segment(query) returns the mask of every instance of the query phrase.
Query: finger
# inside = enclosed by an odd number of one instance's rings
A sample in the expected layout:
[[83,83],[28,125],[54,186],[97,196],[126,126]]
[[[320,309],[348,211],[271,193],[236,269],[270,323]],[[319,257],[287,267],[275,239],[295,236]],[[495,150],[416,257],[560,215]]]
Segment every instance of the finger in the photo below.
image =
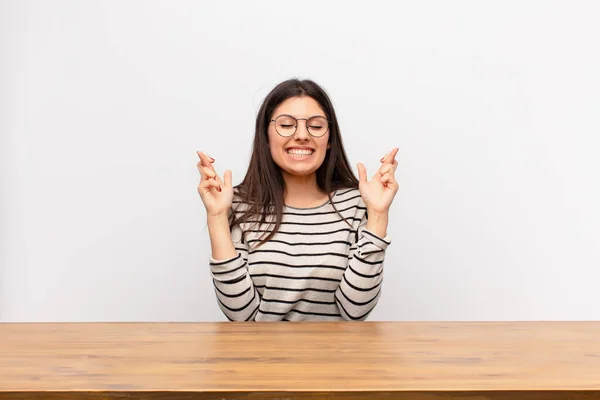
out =
[[207,167],[203,166],[205,167],[201,167],[201,170],[203,175],[203,179],[213,179],[216,177],[216,173],[212,167]]
[[205,193],[213,189],[218,190],[216,191],[221,191],[221,183],[220,185],[217,181],[210,179],[204,181],[200,183],[199,187],[201,188],[201,191]]
[[199,151],[197,151],[197,154],[200,160],[200,164],[204,166],[205,165],[207,165],[207,160],[206,162],[207,157],[206,156],[203,152]]
[[380,161],[380,162],[385,163],[393,163],[397,154],[399,150],[399,148],[393,148],[391,152],[386,154]]
[[203,166],[208,166],[212,164],[215,160],[215,159],[207,155],[200,151],[197,151],[197,153],[200,159]]
[[232,171],[230,170],[226,170],[224,174],[224,183],[227,187],[231,187],[232,185]]
[[202,162],[200,161],[197,163],[197,167],[200,174],[202,180],[208,179],[208,178],[205,173],[203,169],[206,168],[202,166]]
[[399,150],[399,148],[395,148],[388,154],[386,162],[391,163],[393,163],[397,154]]
[[380,180],[382,183],[386,183],[390,181],[392,178],[392,177],[391,173],[387,173],[383,175],[382,175],[380,179]]
[[358,167],[359,181],[361,183],[367,183],[367,174],[365,166],[362,163],[358,163]]
[[398,182],[397,181],[393,175],[392,174],[390,178],[386,183],[386,185],[387,187],[395,190],[399,188]]
[[393,165],[389,163],[383,163],[378,172],[381,175],[383,175],[389,172],[393,169]]
[[394,159],[393,163],[383,163],[378,172],[379,172],[380,175],[382,175],[388,172],[395,172],[397,168],[398,164],[398,161]]
[[197,154],[200,158],[205,157],[214,163],[215,159],[211,157],[200,151],[197,151]]
[[207,167],[203,167],[199,161],[197,165],[198,170],[200,174],[202,180],[211,179],[213,179],[216,174],[213,168],[211,171],[211,169]]

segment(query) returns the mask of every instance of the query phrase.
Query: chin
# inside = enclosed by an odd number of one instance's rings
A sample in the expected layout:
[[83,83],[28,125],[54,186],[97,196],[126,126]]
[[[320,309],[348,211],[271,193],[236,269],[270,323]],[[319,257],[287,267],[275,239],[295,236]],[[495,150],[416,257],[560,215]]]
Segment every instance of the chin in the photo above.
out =
[[286,169],[285,172],[291,175],[296,176],[305,176],[310,175],[315,172],[316,172],[316,168],[315,170],[310,169],[308,170],[302,170]]

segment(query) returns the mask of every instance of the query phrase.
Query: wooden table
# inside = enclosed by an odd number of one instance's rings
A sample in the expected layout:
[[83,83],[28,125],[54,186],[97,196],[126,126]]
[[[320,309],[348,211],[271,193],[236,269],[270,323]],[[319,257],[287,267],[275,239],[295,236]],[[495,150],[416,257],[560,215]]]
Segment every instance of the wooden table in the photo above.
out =
[[107,398],[202,399],[410,399],[414,400],[455,399],[481,400],[486,399],[600,399],[600,322],[426,323],[386,322],[299,323],[66,323],[0,324],[0,399],[102,399]]

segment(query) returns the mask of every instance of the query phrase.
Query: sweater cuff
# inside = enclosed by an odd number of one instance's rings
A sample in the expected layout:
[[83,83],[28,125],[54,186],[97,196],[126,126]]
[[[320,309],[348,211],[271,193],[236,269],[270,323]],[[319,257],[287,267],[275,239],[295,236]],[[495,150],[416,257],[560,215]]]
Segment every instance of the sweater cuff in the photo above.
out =
[[237,256],[224,260],[217,260],[210,256],[209,259],[209,263],[212,274],[223,274],[235,270],[239,267],[244,264],[244,261],[241,253],[238,253]]
[[366,240],[382,250],[386,250],[386,249],[391,243],[391,239],[389,233],[383,238],[375,234],[371,231],[367,229],[362,229],[363,234],[362,236],[364,240]]

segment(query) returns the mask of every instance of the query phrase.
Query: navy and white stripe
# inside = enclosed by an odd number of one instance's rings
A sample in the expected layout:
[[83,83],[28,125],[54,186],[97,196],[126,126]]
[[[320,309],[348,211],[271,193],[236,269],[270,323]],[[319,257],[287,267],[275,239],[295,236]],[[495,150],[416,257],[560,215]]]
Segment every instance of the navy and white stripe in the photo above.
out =
[[[255,249],[262,235],[272,227],[249,221],[233,229],[232,236],[238,255],[227,260],[216,260],[210,257],[210,267],[219,307],[230,321],[365,320],[378,302],[381,292],[385,251],[390,242],[389,237],[382,238],[365,229],[368,216],[365,205],[357,189],[346,189],[335,192],[332,201],[348,223],[341,219],[329,201],[318,207],[302,209],[285,206],[282,224],[272,240]],[[235,197],[233,207],[238,215],[247,207]]]

